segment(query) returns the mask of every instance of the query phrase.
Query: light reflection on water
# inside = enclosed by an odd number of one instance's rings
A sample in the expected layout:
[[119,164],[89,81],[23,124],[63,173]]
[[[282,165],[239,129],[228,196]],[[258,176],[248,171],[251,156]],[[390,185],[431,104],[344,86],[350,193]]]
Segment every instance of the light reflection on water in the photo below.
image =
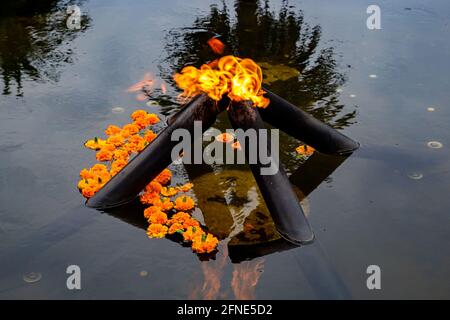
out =
[[[449,4],[445,1],[434,1],[432,6],[416,0],[382,4],[383,29],[379,33],[365,30],[365,9],[369,3],[354,0],[336,3],[325,1],[290,1],[285,7],[274,1],[211,1],[212,7],[202,1],[135,1],[132,5],[117,1],[79,1],[84,17],[83,30],[75,33],[66,31],[60,11],[66,6],[66,1],[46,1],[37,8],[24,1],[2,1],[0,19],[0,65],[2,92],[0,99],[0,255],[5,261],[0,272],[0,296],[6,298],[250,298],[305,298],[328,297],[335,277],[339,277],[355,298],[448,298],[450,261],[446,254],[449,241],[449,194],[448,107]],[[231,53],[252,57],[265,67],[267,87],[362,143],[362,149],[343,162],[319,157],[301,167],[292,152],[299,142],[282,135],[281,157],[293,182],[307,198],[311,213],[309,218],[324,254],[311,253],[316,247],[292,249],[259,257],[267,248],[252,249],[251,261],[239,263],[243,256],[233,256],[232,247],[223,246],[214,260],[201,262],[189,250],[172,241],[147,239],[140,220],[129,212],[102,214],[84,207],[75,186],[79,169],[91,165],[93,160],[80,144],[111,123],[125,123],[130,111],[146,105],[125,91],[148,71],[167,82],[167,93],[161,88],[147,100],[158,103],[149,107],[167,116],[179,108],[171,75],[187,64],[201,64],[213,58],[205,43],[208,38],[218,34]],[[225,238],[260,221],[253,192],[254,184],[248,171],[233,167],[219,170],[247,181],[234,198],[228,193],[221,198],[235,204],[234,213],[203,212],[205,222]],[[65,268],[74,262],[83,269],[83,290],[75,296],[65,288]],[[365,288],[365,268],[370,264],[380,264],[383,274],[383,291],[375,293]],[[181,178],[199,179],[197,186],[207,185],[209,168],[188,168],[176,172]],[[197,190],[198,203],[222,210],[227,208],[219,199],[214,202]],[[42,275],[34,284],[24,283],[23,276],[31,273]],[[237,236],[234,241],[248,242],[248,236],[261,236],[248,232]],[[221,116],[216,126],[221,130],[229,126],[226,116]],[[429,141],[442,142],[442,148],[428,148]],[[244,219],[248,203],[255,212]],[[111,112],[116,107],[125,108],[123,113]],[[272,230],[262,222],[267,237]],[[141,270],[149,271],[146,278],[140,276]]]

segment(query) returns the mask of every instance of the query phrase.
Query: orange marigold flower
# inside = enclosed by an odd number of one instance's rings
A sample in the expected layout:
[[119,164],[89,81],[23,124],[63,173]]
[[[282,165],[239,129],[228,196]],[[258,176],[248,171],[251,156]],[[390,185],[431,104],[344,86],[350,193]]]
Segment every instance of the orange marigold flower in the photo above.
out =
[[128,162],[129,158],[129,154],[126,150],[122,149],[118,149],[113,152],[113,158],[116,160],[124,160],[124,161]]
[[307,145],[300,145],[300,146],[296,148],[296,152],[301,155],[304,156],[308,157],[312,155],[313,154],[315,150],[314,148]]
[[162,187],[160,183],[154,180],[153,179],[145,188],[145,192],[154,193],[160,193]]
[[160,191],[161,195],[168,197],[174,196],[174,195],[178,193],[178,192],[177,188],[169,187],[162,187]]
[[164,212],[155,210],[153,213],[151,213],[148,219],[149,222],[153,224],[164,224],[168,221],[167,216]]
[[171,210],[174,206],[172,202],[171,202],[169,198],[163,198],[163,200],[161,204],[162,211],[167,211]]
[[111,135],[106,141],[107,143],[115,146],[116,147],[122,146],[124,144],[125,140],[121,135]]
[[105,131],[105,134],[109,136],[118,134],[119,133],[120,133],[122,129],[120,127],[113,125],[109,125]]
[[168,232],[170,234],[174,234],[175,232],[179,232],[184,231],[183,225],[178,223],[175,223],[173,224],[169,227]]
[[145,139],[138,135],[133,135],[131,136],[130,136],[127,142],[124,147],[126,151],[127,150],[130,153],[136,152],[136,153],[141,151],[145,148],[146,144],[146,143]]
[[135,121],[137,119],[146,117],[148,113],[146,112],[148,111],[142,110],[137,110],[133,112],[130,116],[131,119]]
[[196,220],[192,218],[185,220],[183,224],[184,229],[185,228],[194,227],[200,227],[200,223]]
[[141,203],[149,205],[153,205],[156,204],[161,201],[159,197],[159,194],[155,193],[150,193],[146,192],[140,196],[140,199]]
[[218,244],[218,239],[211,234],[210,234],[205,235],[207,236],[203,235],[200,237],[196,236],[192,241],[193,241],[192,246],[193,251],[194,251],[198,253],[209,253],[215,250]]
[[157,134],[156,134],[151,130],[147,130],[144,135],[144,139],[149,143],[153,141],[157,136]]
[[201,228],[197,227],[190,227],[183,233],[183,237],[185,241],[193,241],[197,238],[200,238],[205,235],[204,231]]
[[110,173],[112,177],[113,176],[117,174],[119,172],[127,165],[128,161],[123,159],[116,159],[112,161]]
[[147,235],[151,238],[162,238],[167,234],[168,228],[165,226],[161,224],[150,224],[147,230]]
[[227,143],[228,143],[234,140],[234,136],[232,134],[228,133],[224,133],[217,135],[215,139],[220,142]]
[[175,214],[174,214],[168,222],[169,226],[170,225],[175,223],[184,224],[184,222],[190,219],[191,219],[191,217],[188,213],[184,212],[179,212]]
[[140,130],[140,128],[135,124],[126,124],[122,129],[121,134],[124,138],[128,138],[129,136],[137,134]]
[[194,208],[195,204],[192,198],[188,197],[190,196],[183,195],[175,199],[175,209],[182,211],[186,211],[190,210]]
[[94,195],[96,191],[95,188],[91,187],[87,186],[89,187],[87,187],[83,189],[82,190],[82,194],[85,198],[89,198],[93,196]]
[[152,206],[154,205],[150,206],[144,210],[144,216],[147,220],[148,219],[154,214],[158,212],[162,212],[160,207],[158,206]]
[[91,169],[92,172],[97,172],[95,173],[102,172],[106,172],[108,171],[107,166],[103,164],[97,163],[98,164],[94,164]]
[[110,150],[101,149],[101,150],[97,152],[96,157],[97,160],[100,161],[109,161],[111,160],[113,156],[113,152],[109,151]]
[[80,177],[83,179],[88,179],[90,176],[90,171],[85,168],[81,170],[80,173]]
[[151,113],[150,115],[149,113],[146,117],[150,124],[153,125],[159,122],[160,121],[159,117],[155,114]]
[[169,183],[171,179],[172,175],[171,171],[169,169],[165,169],[154,179],[162,185],[165,185]]

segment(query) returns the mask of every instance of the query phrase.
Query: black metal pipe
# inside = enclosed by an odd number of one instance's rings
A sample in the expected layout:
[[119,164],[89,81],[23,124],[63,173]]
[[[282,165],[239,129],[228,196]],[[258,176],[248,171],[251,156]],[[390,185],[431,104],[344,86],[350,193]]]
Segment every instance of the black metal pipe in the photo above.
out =
[[202,127],[203,131],[207,130],[210,126],[214,124],[216,117],[223,109],[220,104],[216,103],[205,95],[199,95],[194,98],[167,122],[170,124],[141,152],[134,158],[115,176],[109,181],[91,198],[87,201],[86,205],[93,208],[102,209],[114,207],[122,205],[134,199],[145,187],[150,182],[164,169],[172,163],[171,154],[173,147],[179,142],[175,141],[171,141],[171,136],[174,130],[183,128],[189,130],[191,136],[194,129],[194,121],[202,121]]
[[[313,233],[296,196],[292,188],[285,172],[281,164],[271,153],[271,148],[270,137],[268,134],[267,154],[272,160],[277,162],[278,168],[276,173],[269,175],[261,175],[261,169],[265,167],[261,162],[259,149],[256,163],[249,163],[250,167],[274,222],[277,230],[283,238],[297,245],[305,244],[311,242],[314,237]],[[235,130],[240,129],[246,130],[251,129],[256,130],[258,142],[253,142],[259,144],[261,129],[265,129],[264,124],[259,114],[250,102],[234,102],[228,112],[230,120]],[[246,143],[245,138],[238,134],[238,138],[245,153],[248,163],[250,158],[249,153],[249,147]]]
[[270,104],[265,108],[258,108],[258,111],[264,121],[281,130],[312,147],[322,153],[336,155],[344,155],[352,152],[359,147],[359,143],[346,136],[304,111],[285,100],[274,93],[264,89],[267,93],[264,95],[270,99]]

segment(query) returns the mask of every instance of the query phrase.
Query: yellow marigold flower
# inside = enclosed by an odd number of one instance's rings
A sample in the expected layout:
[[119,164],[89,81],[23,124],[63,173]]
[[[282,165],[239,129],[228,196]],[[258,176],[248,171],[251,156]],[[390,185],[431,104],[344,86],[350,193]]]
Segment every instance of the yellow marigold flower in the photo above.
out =
[[150,219],[151,216],[156,213],[161,212],[162,212],[160,207],[158,206],[150,206],[144,210],[144,216],[146,219]]
[[156,211],[152,213],[148,219],[148,221],[152,224],[164,224],[168,221],[167,216],[164,212],[160,211]]
[[93,139],[87,140],[84,144],[85,147],[94,150],[98,150],[103,147],[106,143],[106,141],[96,137]]
[[165,169],[154,179],[162,185],[165,185],[169,183],[171,179],[172,175],[171,171],[169,169]]
[[151,130],[147,130],[144,135],[144,139],[149,143],[153,141],[157,136],[157,134],[156,134]]
[[308,157],[312,155],[313,154],[315,150],[314,148],[307,145],[300,145],[300,146],[296,148],[296,152],[301,155],[304,156]]
[[169,187],[162,187],[160,191],[161,195],[168,197],[171,197],[178,193],[178,192],[177,188]]
[[121,132],[121,128],[117,126],[113,125],[109,125],[105,131],[105,134],[109,136],[114,135],[115,135]]
[[179,187],[180,190],[184,192],[186,192],[190,190],[193,186],[193,183],[187,183]]
[[145,188],[145,192],[154,193],[160,193],[162,188],[161,184],[158,182],[154,180],[153,179]]
[[190,210],[194,208],[195,204],[192,198],[188,197],[190,196],[182,195],[184,196],[179,196],[179,197],[175,199],[175,209],[182,211],[186,211]]
[[200,223],[196,220],[192,218],[188,219],[183,222],[183,227],[187,229],[187,228],[192,227],[200,227]]
[[203,235],[201,237],[195,236],[192,241],[192,250],[198,253],[209,253],[215,250],[218,244],[218,239],[211,234],[210,234],[205,235],[207,236]]
[[86,179],[85,178],[81,179],[78,183],[77,186],[79,190],[82,190],[88,187],[89,187],[89,181]]
[[175,232],[179,232],[184,231],[183,225],[178,223],[175,223],[173,224],[169,227],[168,232],[170,234],[174,234]]
[[204,231],[201,228],[197,227],[190,227],[183,233],[183,237],[185,241],[193,241],[197,238],[200,238],[205,235]]
[[191,217],[188,213],[184,212],[179,212],[175,214],[174,214],[168,222],[169,226],[170,225],[175,223],[184,224],[184,222],[190,219],[191,219]]
[[163,224],[150,224],[147,230],[147,235],[151,238],[163,238],[167,233],[168,229],[167,227],[162,225]]
[[97,160],[100,161],[109,161],[111,160],[113,156],[113,152],[107,150],[101,149],[101,150],[97,152],[96,157]]
[[163,198],[163,200],[161,204],[162,211],[167,211],[171,210],[174,206],[172,202],[171,202],[169,198]]

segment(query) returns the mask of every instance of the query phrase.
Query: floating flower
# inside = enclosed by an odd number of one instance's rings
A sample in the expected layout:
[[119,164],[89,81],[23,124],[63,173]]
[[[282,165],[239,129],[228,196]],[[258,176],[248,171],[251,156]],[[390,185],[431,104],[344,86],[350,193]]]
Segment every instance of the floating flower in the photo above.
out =
[[113,135],[109,137],[106,141],[106,143],[113,145],[116,147],[119,147],[123,145],[125,141],[125,138],[122,136],[118,134],[117,135]]
[[121,135],[125,138],[127,138],[138,133],[140,130],[139,126],[138,126],[135,124],[127,124],[122,128]]
[[171,197],[178,193],[178,189],[173,187],[162,187],[160,191],[161,195],[165,196],[166,197]]
[[315,149],[307,145],[300,145],[300,146],[296,148],[296,152],[300,155],[308,157],[310,156],[314,153]]
[[174,214],[168,222],[169,225],[177,223],[183,225],[185,221],[186,221],[192,218],[191,217],[188,213],[184,212],[179,212],[175,214]]
[[192,227],[200,227],[200,223],[196,220],[192,218],[188,218],[190,219],[186,219],[183,223],[183,227],[187,229],[187,228]]
[[171,171],[169,169],[165,169],[154,179],[162,185],[165,185],[169,183],[171,179],[172,175]]
[[87,187],[83,189],[82,190],[82,195],[86,198],[90,198],[95,194],[96,190],[95,188],[91,187]]
[[147,230],[147,235],[151,238],[162,238],[167,234],[168,228],[165,226],[161,224],[150,224]]
[[145,188],[145,192],[154,193],[160,193],[162,188],[161,184],[158,182],[154,180],[148,184]]
[[168,221],[167,216],[164,212],[160,211],[156,211],[152,213],[148,219],[149,222],[153,224],[164,224]]
[[96,137],[93,139],[87,140],[84,144],[85,147],[94,150],[98,150],[103,147],[106,143],[106,141]]
[[120,127],[113,125],[109,125],[105,131],[105,134],[109,136],[118,134],[120,133],[122,129]]
[[190,210],[194,208],[195,204],[192,198],[188,197],[190,196],[183,195],[175,199],[175,209],[182,211],[186,211]]
[[184,230],[183,225],[178,223],[175,223],[173,224],[169,227],[168,232],[169,234],[173,234],[177,232],[183,232]]
[[127,142],[124,146],[124,149],[130,153],[137,153],[141,151],[145,148],[146,144],[146,141],[141,136],[137,135],[133,135],[129,137]]
[[228,143],[234,140],[234,136],[232,134],[228,133],[223,133],[221,134],[220,134],[215,137],[216,141],[218,141],[224,143]]
[[157,134],[156,134],[151,130],[147,130],[144,135],[144,139],[149,143],[153,141],[157,136]]
[[134,121],[140,118],[145,118],[147,116],[148,112],[144,110],[137,110],[133,112],[130,116],[130,118]]
[[111,160],[113,156],[113,152],[105,149],[101,149],[101,150],[97,152],[96,157],[97,160],[100,161],[109,161]]
[[200,238],[205,235],[204,231],[200,228],[196,227],[190,227],[183,233],[183,237],[185,241],[194,241],[194,239],[199,238]]
[[158,206],[150,206],[144,210],[144,217],[148,220],[153,215],[160,212],[162,213],[161,208]]
[[192,241],[193,241],[192,246],[193,251],[197,252],[198,253],[209,253],[215,250],[218,244],[218,239],[211,234],[208,233],[207,236],[203,235],[201,237],[195,236]]
[[183,192],[187,192],[188,191],[194,186],[193,183],[187,183],[183,185],[178,188]]
[[146,192],[140,196],[140,199],[141,203],[149,205],[153,205],[159,202],[161,202],[159,195],[159,194],[151,192],[151,193]]
[[117,174],[119,172],[127,165],[128,161],[129,160],[121,159],[117,159],[113,161],[111,165],[111,169],[110,172],[111,176],[113,176]]

